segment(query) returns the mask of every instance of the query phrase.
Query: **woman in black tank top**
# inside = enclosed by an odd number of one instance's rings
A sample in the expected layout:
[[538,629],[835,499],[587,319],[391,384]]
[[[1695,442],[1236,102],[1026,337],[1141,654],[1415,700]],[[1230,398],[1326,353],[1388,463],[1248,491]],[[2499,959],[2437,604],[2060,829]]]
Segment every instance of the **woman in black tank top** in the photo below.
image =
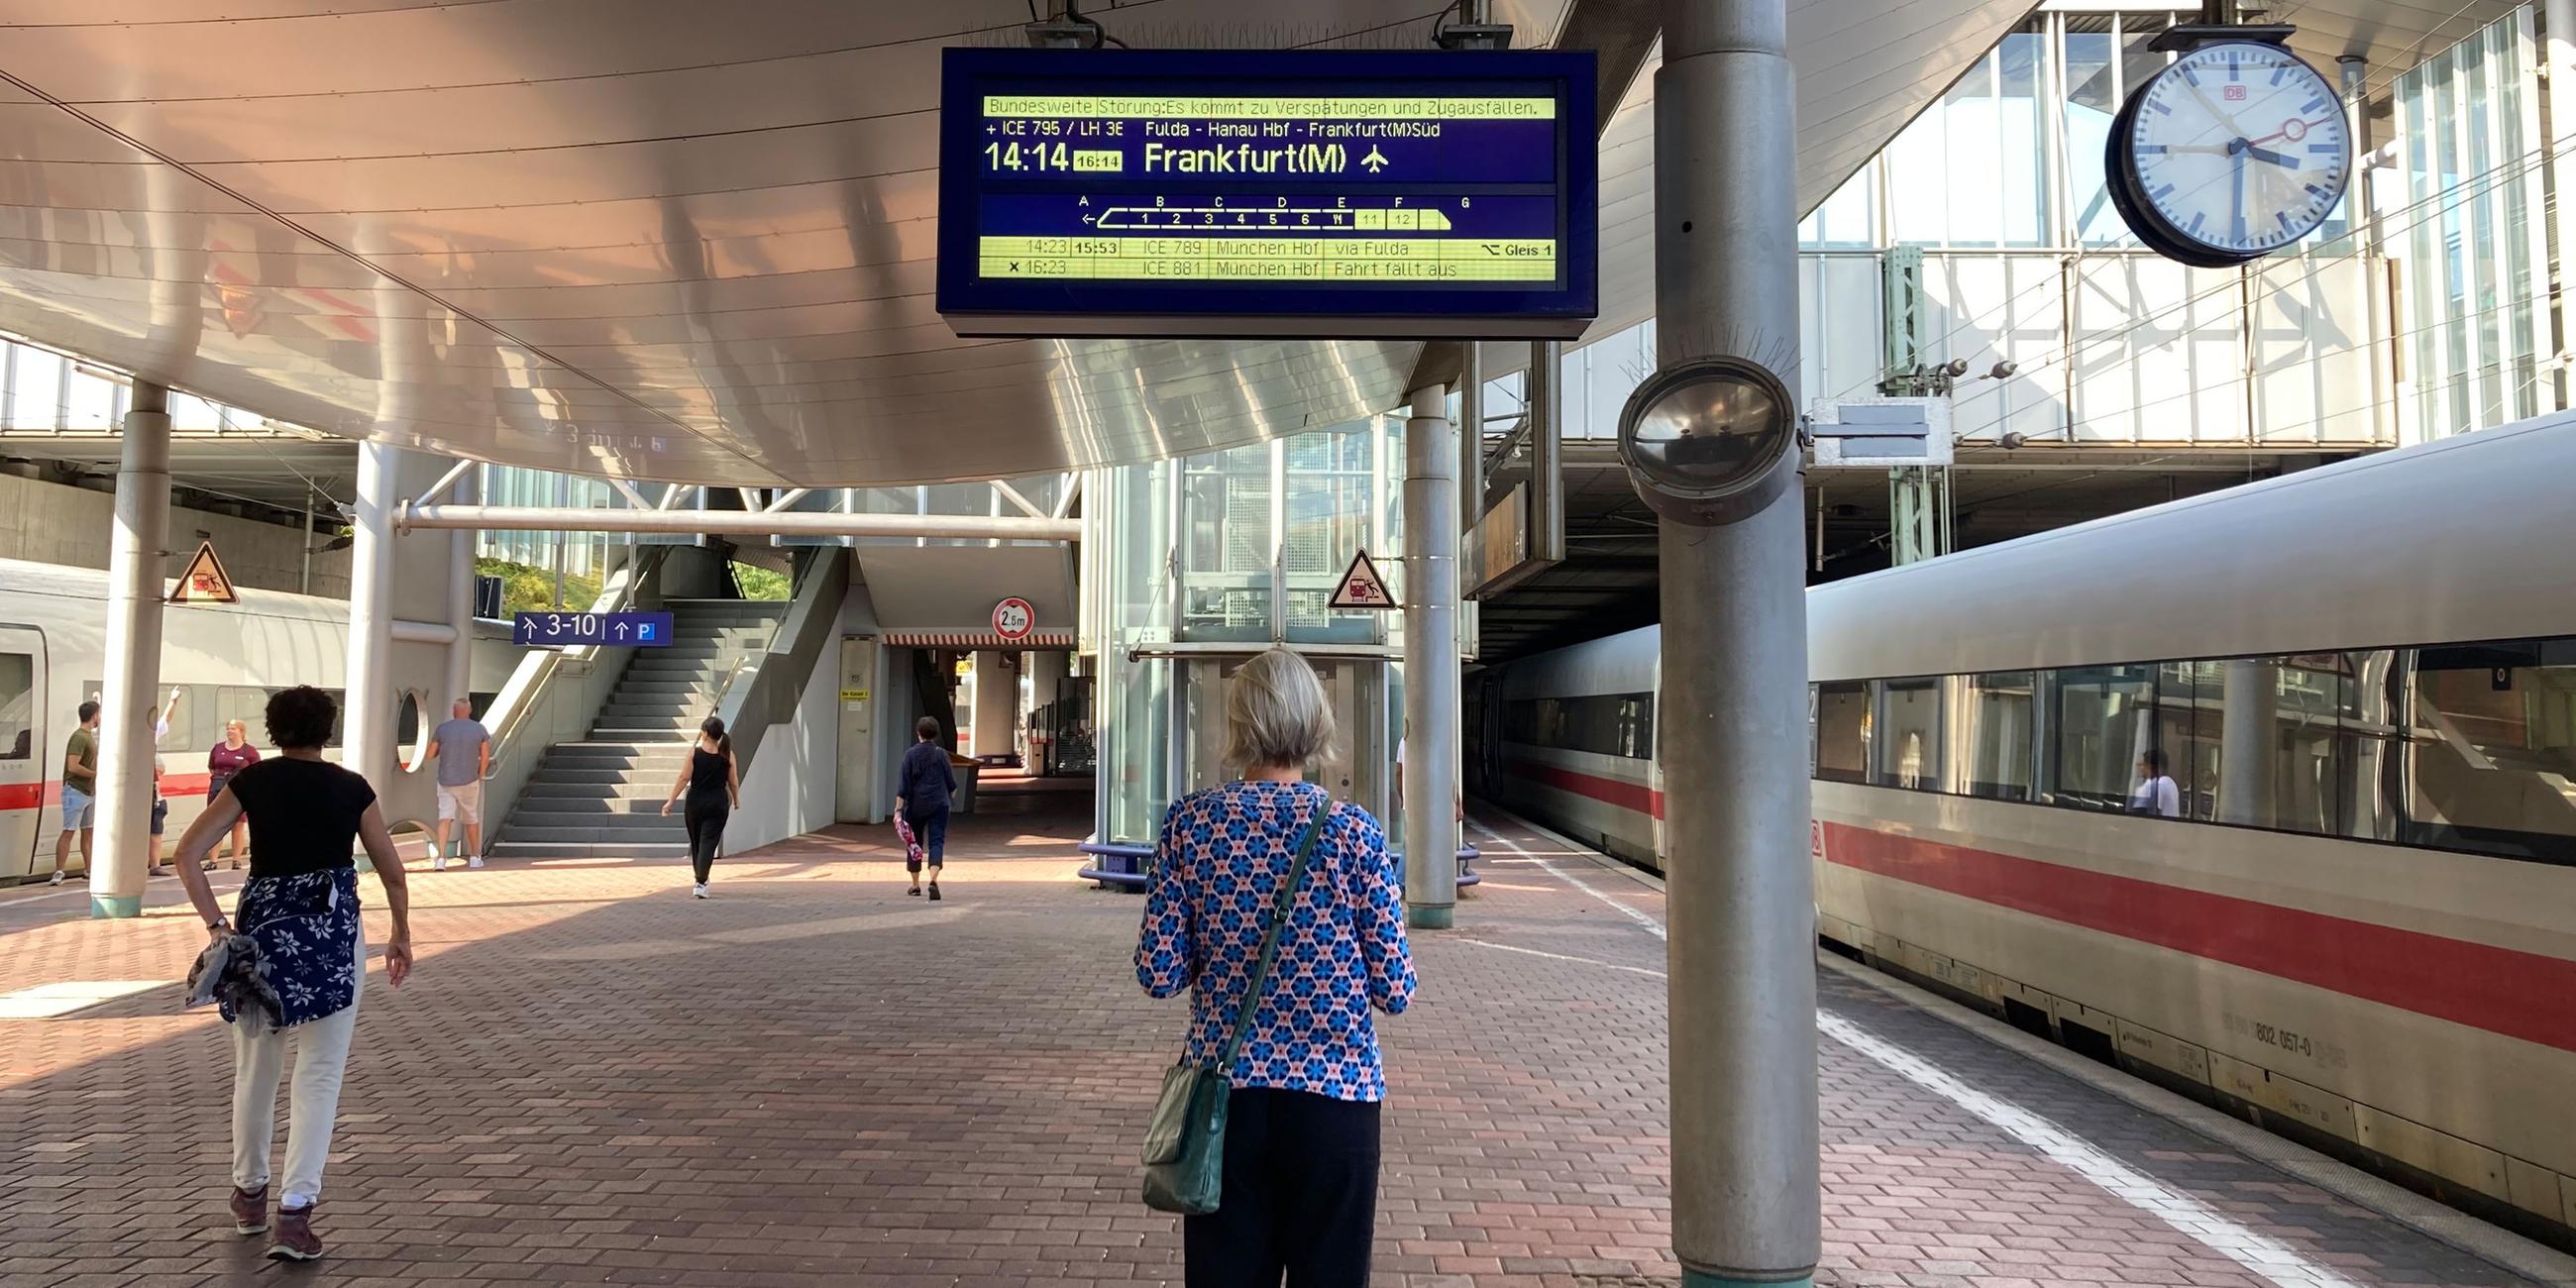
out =
[[706,899],[711,866],[720,846],[722,832],[732,809],[739,807],[739,782],[730,738],[721,719],[711,716],[702,723],[700,732],[661,812],[666,818],[685,792],[684,816],[694,874],[693,895]]

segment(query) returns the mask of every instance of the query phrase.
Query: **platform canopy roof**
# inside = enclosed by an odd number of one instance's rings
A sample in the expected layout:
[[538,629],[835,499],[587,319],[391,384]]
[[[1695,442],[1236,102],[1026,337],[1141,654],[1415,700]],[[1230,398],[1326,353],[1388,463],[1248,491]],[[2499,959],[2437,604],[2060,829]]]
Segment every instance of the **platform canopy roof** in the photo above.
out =
[[[841,486],[991,477],[1160,457],[1339,423],[1394,407],[1426,357],[1415,342],[1003,341],[956,339],[933,311],[937,48],[1018,41],[1028,0],[475,0],[4,0],[0,9],[0,327],[275,417],[346,434],[495,462],[707,484]],[[1801,209],[1821,201],[2027,12],[2030,0],[1791,0]],[[1525,43],[1598,47],[1618,105],[1602,141],[1603,330],[1641,320],[1651,308],[1651,78],[1652,4],[1646,0],[1498,0]],[[1129,44],[1419,48],[1439,0],[1096,0],[1088,11]],[[2509,9],[2501,0],[2292,0],[2274,12],[2305,24],[2312,57],[2359,49],[2390,68]]]

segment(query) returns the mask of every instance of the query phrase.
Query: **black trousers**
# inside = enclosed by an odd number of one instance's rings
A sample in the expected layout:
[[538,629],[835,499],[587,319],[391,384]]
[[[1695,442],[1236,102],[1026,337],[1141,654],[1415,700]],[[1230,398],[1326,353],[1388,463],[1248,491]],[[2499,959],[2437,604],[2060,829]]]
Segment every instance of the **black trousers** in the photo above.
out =
[[1237,1089],[1229,1097],[1222,1198],[1218,1212],[1183,1219],[1187,1288],[1279,1288],[1285,1275],[1286,1288],[1361,1288],[1369,1282],[1380,1153],[1380,1105],[1301,1092],[1267,1089]]
[[710,800],[689,799],[685,804],[684,815],[695,879],[699,883],[708,882],[712,864],[720,848],[722,833],[730,814],[730,804],[721,796]]

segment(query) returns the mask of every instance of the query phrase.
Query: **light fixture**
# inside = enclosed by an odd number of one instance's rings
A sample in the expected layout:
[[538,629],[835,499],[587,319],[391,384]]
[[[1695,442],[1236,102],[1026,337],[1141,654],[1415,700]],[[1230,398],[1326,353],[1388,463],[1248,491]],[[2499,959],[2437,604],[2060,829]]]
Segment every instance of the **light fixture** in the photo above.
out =
[[1721,526],[1752,516],[1781,494],[1796,473],[1797,419],[1786,385],[1763,364],[1737,357],[1713,357],[1662,368],[1641,384],[1623,407],[1618,428],[1618,450],[1642,499],[1662,517],[1694,526]]

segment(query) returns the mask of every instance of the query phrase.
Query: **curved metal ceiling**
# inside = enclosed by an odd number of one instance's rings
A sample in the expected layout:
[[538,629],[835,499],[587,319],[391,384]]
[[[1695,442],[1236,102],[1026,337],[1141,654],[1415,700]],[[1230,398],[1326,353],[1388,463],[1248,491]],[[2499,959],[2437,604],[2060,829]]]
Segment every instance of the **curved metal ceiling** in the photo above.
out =
[[[274,416],[345,434],[491,461],[632,477],[737,485],[844,486],[1003,476],[1164,456],[1343,422],[1398,403],[1421,346],[1401,342],[961,341],[932,312],[937,47],[1018,40],[1027,0],[735,0],[17,0],[0,8],[0,124],[15,145],[0,163],[0,327]],[[2028,8],[2028,0],[1795,0],[1802,208],[1820,200]],[[1299,0],[1292,24],[1260,0],[1098,0],[1095,16],[1134,44],[1422,46],[1438,0]],[[1632,324],[1651,308],[1649,89],[1643,77],[1603,139],[1603,329]],[[1498,10],[1535,44],[1586,0],[1504,0]]]

